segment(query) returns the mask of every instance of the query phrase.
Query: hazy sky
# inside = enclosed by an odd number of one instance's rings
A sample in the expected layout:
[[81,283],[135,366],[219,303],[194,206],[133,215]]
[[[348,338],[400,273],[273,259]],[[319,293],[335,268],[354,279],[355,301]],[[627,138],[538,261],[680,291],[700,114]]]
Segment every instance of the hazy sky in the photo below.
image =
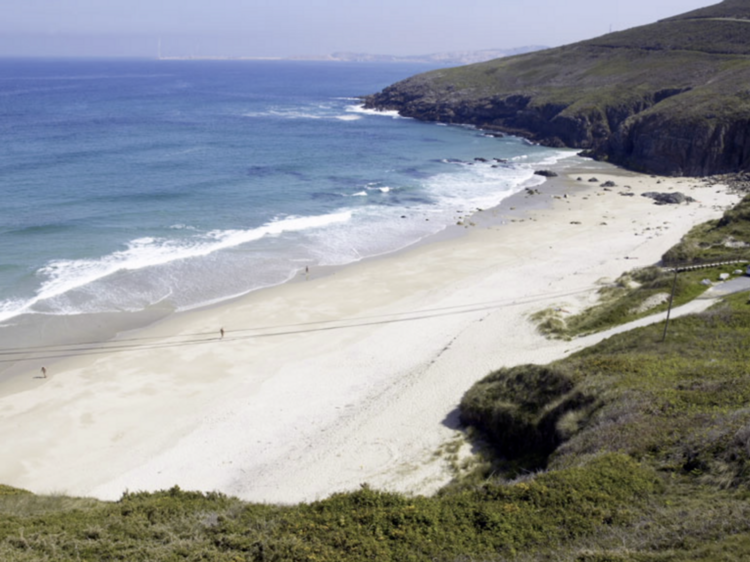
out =
[[630,0],[626,2],[610,2],[598,0],[379,0],[372,2],[353,0],[4,0],[0,21],[0,56],[156,56],[160,38],[164,55],[288,56],[301,54],[322,55],[338,51],[366,52],[376,54],[413,55],[446,51],[520,47],[528,45],[556,46],[597,36],[612,30],[620,30],[717,3],[704,0]]

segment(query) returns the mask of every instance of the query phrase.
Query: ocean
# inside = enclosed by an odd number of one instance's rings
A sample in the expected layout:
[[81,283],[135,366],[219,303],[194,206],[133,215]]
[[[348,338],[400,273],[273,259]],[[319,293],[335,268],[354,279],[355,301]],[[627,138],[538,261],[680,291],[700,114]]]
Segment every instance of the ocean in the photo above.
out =
[[170,312],[197,308],[290,280],[306,268],[340,265],[399,250],[455,224],[458,217],[475,209],[490,207],[523,188],[544,181],[532,171],[566,156],[568,152],[536,146],[515,137],[498,138],[469,127],[437,125],[364,110],[358,96],[373,93],[398,80],[432,68],[424,65],[277,61],[45,60],[0,60],[0,339],[23,325],[27,337],[36,319],[131,313],[157,309]]

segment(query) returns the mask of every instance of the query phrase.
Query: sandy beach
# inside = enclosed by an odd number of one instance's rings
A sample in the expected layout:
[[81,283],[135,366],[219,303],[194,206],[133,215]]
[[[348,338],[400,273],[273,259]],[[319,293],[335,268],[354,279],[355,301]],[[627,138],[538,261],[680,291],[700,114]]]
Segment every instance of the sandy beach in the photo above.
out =
[[[44,361],[48,378],[40,377],[40,359],[14,365],[14,377],[0,384],[0,438],[4,445],[0,482],[42,493],[63,493],[115,500],[125,491],[156,490],[178,485],[184,489],[216,490],[251,501],[285,503],[314,500],[367,483],[373,487],[417,494],[432,493],[451,479],[449,463],[439,448],[459,438],[457,406],[464,391],[492,370],[519,363],[548,363],[598,339],[568,342],[547,340],[538,334],[527,316],[552,305],[573,311],[595,302],[597,288],[628,270],[652,264],[693,225],[716,217],[740,199],[725,188],[689,178],[660,178],[637,174],[575,157],[557,165],[561,175],[536,188],[538,193],[521,192],[492,209],[461,219],[460,236],[444,235],[401,252],[326,272],[312,271],[292,282],[205,309],[172,315],[146,328],[121,334],[113,341],[83,346],[71,357]],[[697,201],[689,204],[660,206],[640,194],[647,191],[680,191]]]

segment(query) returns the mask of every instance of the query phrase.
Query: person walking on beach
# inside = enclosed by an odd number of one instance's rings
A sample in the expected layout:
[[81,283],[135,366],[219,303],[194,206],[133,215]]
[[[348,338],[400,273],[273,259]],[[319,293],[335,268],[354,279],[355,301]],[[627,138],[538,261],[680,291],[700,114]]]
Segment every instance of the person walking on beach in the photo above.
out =
[[223,339],[225,334],[225,331],[223,327],[221,328],[220,329],[220,339]]
[[42,377],[46,379],[47,377],[47,371],[45,367],[43,365],[41,368]]

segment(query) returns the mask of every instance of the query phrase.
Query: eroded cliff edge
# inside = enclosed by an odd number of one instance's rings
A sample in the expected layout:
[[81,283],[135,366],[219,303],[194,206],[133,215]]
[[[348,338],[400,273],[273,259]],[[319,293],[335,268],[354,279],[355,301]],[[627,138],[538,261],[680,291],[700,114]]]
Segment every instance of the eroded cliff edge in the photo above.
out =
[[399,111],[402,115],[428,121],[473,125],[484,129],[516,134],[548,146],[563,146],[583,149],[588,155],[640,171],[671,175],[707,175],[750,170],[750,0],[727,0],[719,4],[649,25],[566,46],[457,68],[437,70],[412,77],[365,98],[365,107]]

